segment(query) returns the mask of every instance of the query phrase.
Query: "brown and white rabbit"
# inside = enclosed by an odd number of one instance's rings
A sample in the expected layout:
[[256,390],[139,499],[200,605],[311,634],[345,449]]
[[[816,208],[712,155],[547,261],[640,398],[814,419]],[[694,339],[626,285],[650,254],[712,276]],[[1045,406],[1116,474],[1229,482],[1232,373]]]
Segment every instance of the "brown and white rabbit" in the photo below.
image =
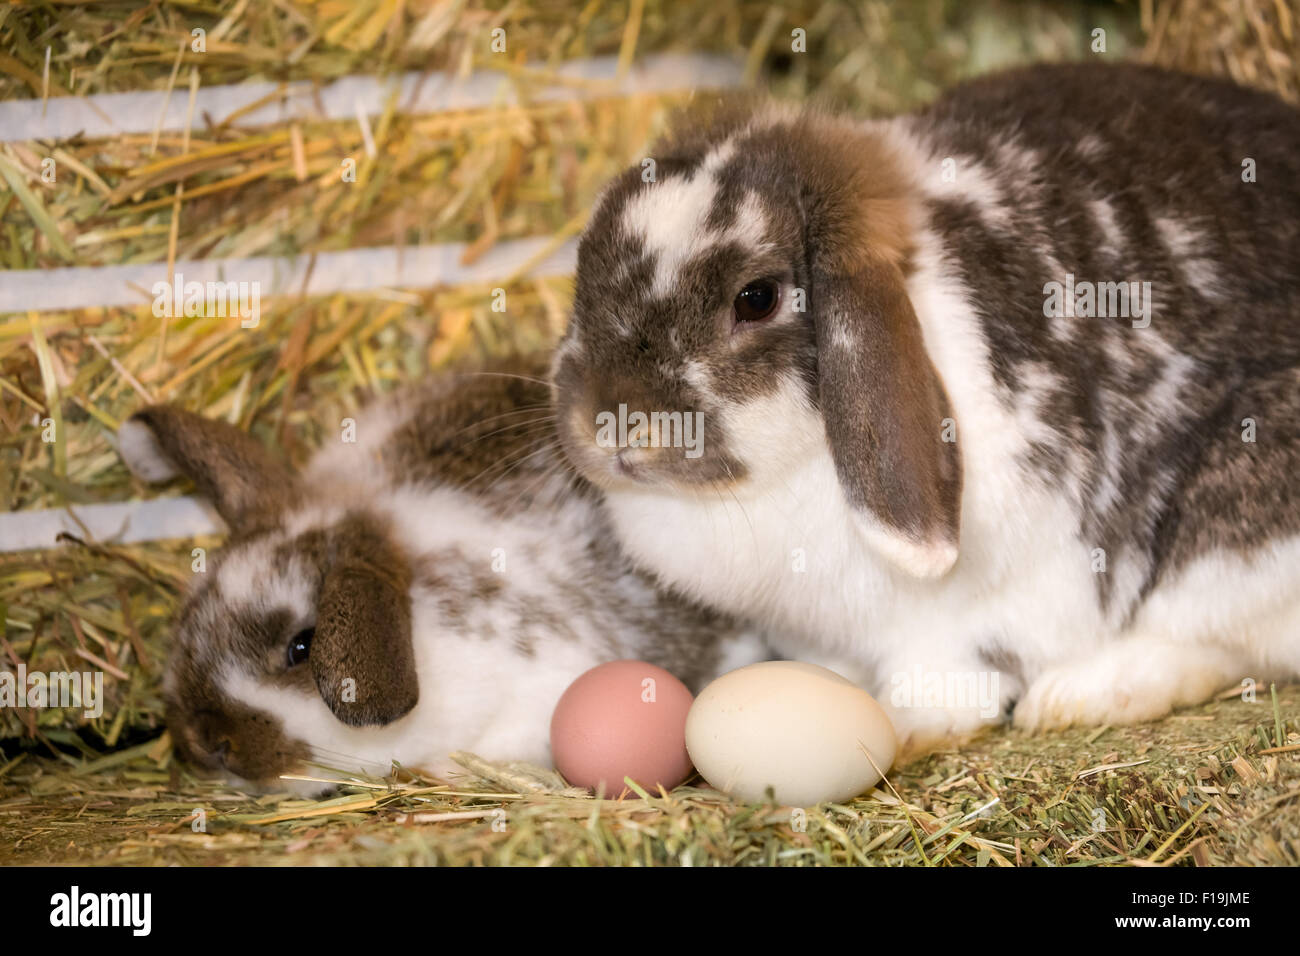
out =
[[[562,444],[574,464],[602,490],[623,547],[642,565],[699,600],[796,639],[790,654],[826,656],[882,699],[911,749],[964,734],[1009,712],[1025,728],[1144,721],[1242,680],[1294,676],[1300,668],[1300,112],[1265,93],[1139,66],[1065,65],[996,74],[958,87],[918,114],[868,121],[761,106],[691,122],[604,190],[580,245],[574,313],[552,368]],[[692,456],[640,419],[620,447],[599,432],[599,414],[700,413],[704,438]]]
[[274,461],[254,439],[227,424],[164,405],[133,414],[118,430],[120,452],[133,472],[151,483],[186,474],[213,503],[232,531],[226,545],[196,580],[181,612],[164,682],[168,725],[180,753],[192,762],[261,784],[284,773],[387,772],[393,762],[443,773],[451,750],[468,749],[490,759],[548,762],[550,712],[567,685],[582,672],[610,659],[640,658],[662,666],[696,688],[714,674],[763,658],[762,645],[723,618],[659,590],[621,555],[589,485],[574,475],[559,452],[549,405],[542,365],[438,378],[382,401],[345,426],[355,441],[336,441],[318,452],[301,475]]

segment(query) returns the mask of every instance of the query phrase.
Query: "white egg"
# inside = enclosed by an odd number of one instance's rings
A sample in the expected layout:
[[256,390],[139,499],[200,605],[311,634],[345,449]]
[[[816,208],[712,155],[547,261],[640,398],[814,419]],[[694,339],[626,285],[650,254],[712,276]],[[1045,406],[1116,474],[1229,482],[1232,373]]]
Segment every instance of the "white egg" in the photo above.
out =
[[795,661],[771,661],[749,665],[719,677],[700,692],[690,710],[686,721],[686,746],[697,770],[711,785],[744,801],[762,801],[770,785],[779,804],[797,806],[844,801],[861,794],[878,782],[894,760],[898,746],[892,723],[876,701],[854,683],[823,667]]

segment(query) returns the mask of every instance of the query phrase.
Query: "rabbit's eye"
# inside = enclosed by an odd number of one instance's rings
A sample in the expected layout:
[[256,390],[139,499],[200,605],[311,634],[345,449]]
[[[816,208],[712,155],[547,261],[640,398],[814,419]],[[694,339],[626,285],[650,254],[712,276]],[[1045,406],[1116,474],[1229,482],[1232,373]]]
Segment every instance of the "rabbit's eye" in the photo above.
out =
[[744,287],[736,297],[733,305],[736,322],[754,322],[766,319],[775,311],[779,300],[779,287],[775,281],[768,279],[762,279],[750,283]]
[[294,667],[304,662],[309,658],[311,642],[314,636],[314,628],[308,628],[299,632],[290,640],[287,651],[287,662],[289,667]]

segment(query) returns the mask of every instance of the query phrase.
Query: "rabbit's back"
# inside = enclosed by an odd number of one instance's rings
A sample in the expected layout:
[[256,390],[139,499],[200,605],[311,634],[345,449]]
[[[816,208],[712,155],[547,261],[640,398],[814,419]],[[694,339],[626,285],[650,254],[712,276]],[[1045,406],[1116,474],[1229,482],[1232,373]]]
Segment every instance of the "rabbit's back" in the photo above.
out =
[[[1007,320],[1042,316],[1043,284],[1072,272],[1079,280],[1150,280],[1155,298],[1154,330],[1179,352],[1207,362],[1260,361],[1295,364],[1300,347],[1300,111],[1270,95],[1224,82],[1138,66],[1075,65],[1042,67],[999,74],[959,86],[908,122],[936,156],[956,158],[956,182],[932,195],[927,205],[979,302],[1020,305]],[[1032,330],[1019,325],[994,342],[1015,357],[1022,342],[1028,356]],[[971,172],[971,182],[962,182],[963,167]]]
[[1076,499],[1081,537],[1133,572],[1118,595],[1115,575],[1097,574],[1097,588],[1112,611],[1124,617],[1169,574],[1219,549],[1237,556],[1300,533],[1300,112],[1269,95],[1218,81],[1136,66],[1040,66],[963,84],[903,125],[936,164],[952,158],[950,180],[926,187],[925,216],[946,271],[960,280],[985,342],[992,382],[1003,405],[1032,424],[1019,466]]

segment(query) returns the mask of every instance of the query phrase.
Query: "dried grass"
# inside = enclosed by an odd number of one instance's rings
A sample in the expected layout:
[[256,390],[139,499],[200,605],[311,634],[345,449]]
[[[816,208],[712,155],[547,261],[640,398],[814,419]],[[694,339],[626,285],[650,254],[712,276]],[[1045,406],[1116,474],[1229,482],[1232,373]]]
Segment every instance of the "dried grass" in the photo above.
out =
[[[1300,719],[1285,720],[1279,737],[1267,691],[1254,703],[1225,699],[1146,727],[1072,731],[1045,738],[1004,731],[892,773],[892,786],[848,803],[804,809],[735,803],[698,783],[644,799],[600,800],[566,793],[552,774],[519,766],[498,768],[464,754],[465,777],[442,782],[399,770],[388,780],[359,780],[331,800],[300,800],[283,793],[257,796],[199,780],[174,762],[165,741],[151,740],[91,762],[18,757],[0,767],[0,863],[347,865],[874,865],[893,866],[1300,865]],[[1300,686],[1277,696],[1278,712],[1300,715]]]
[[1295,0],[1141,0],[1141,18],[1148,40],[1141,56],[1144,60],[1191,72],[1227,76],[1241,84],[1271,90],[1290,102],[1300,102],[1300,3]]
[[[530,790],[516,773],[474,765],[492,779],[441,784],[408,775],[351,788],[339,804],[250,795],[198,780],[173,762],[156,692],[171,616],[190,573],[190,549],[216,540],[131,545],[75,540],[56,550],[0,556],[0,660],[40,670],[106,669],[105,715],[88,723],[71,710],[0,710],[0,862],[731,863],[849,864],[1294,863],[1300,860],[1295,688],[1280,694],[1278,721],[1241,702],[1220,702],[1146,728],[1035,739],[1008,732],[902,770],[893,779],[902,803],[885,794],[808,813],[807,833],[792,829],[789,810],[736,806],[701,788],[636,803],[601,802]],[[489,29],[507,27],[511,64],[686,49],[736,53],[779,94],[878,111],[911,107],[962,76],[1021,60],[1085,56],[1092,24],[1108,28],[1110,56],[1139,47],[1141,16],[1150,59],[1238,77],[1296,97],[1295,7],[1277,1],[1097,4],[923,2],[890,8],[881,3],[593,3],[523,2],[500,8],[474,0],[166,3],[105,2],[0,7],[0,99],[164,88],[186,97],[194,74],[206,85],[252,80],[328,80],[348,74],[501,66],[486,50]],[[524,78],[521,107],[420,117],[391,114],[373,123],[376,157],[362,160],[358,184],[343,189],[334,174],[342,157],[365,155],[357,124],[305,122],[289,129],[247,129],[197,116],[190,134],[0,145],[0,270],[313,252],[373,245],[470,241],[475,255],[506,238],[573,233],[605,177],[645,151],[673,98],[530,105]],[[510,283],[508,316],[491,312],[485,286],[273,301],[255,331],[223,317],[157,320],[147,307],[0,315],[0,499],[10,511],[155,495],[131,481],[109,437],[121,419],[146,400],[168,400],[242,425],[300,462],[321,439],[319,429],[377,393],[463,358],[546,347],[562,328],[570,292],[567,281]],[[195,26],[207,30],[207,54],[192,55],[184,43]],[[807,30],[809,55],[786,53],[793,28]],[[208,834],[190,831],[194,807],[208,807]],[[1108,806],[1108,832],[1092,833],[1092,809]],[[59,182],[40,181],[41,158],[57,160]],[[44,419],[54,419],[60,442],[41,441]],[[507,809],[505,831],[492,830],[495,808]],[[1079,778],[1089,767],[1129,763]]]

